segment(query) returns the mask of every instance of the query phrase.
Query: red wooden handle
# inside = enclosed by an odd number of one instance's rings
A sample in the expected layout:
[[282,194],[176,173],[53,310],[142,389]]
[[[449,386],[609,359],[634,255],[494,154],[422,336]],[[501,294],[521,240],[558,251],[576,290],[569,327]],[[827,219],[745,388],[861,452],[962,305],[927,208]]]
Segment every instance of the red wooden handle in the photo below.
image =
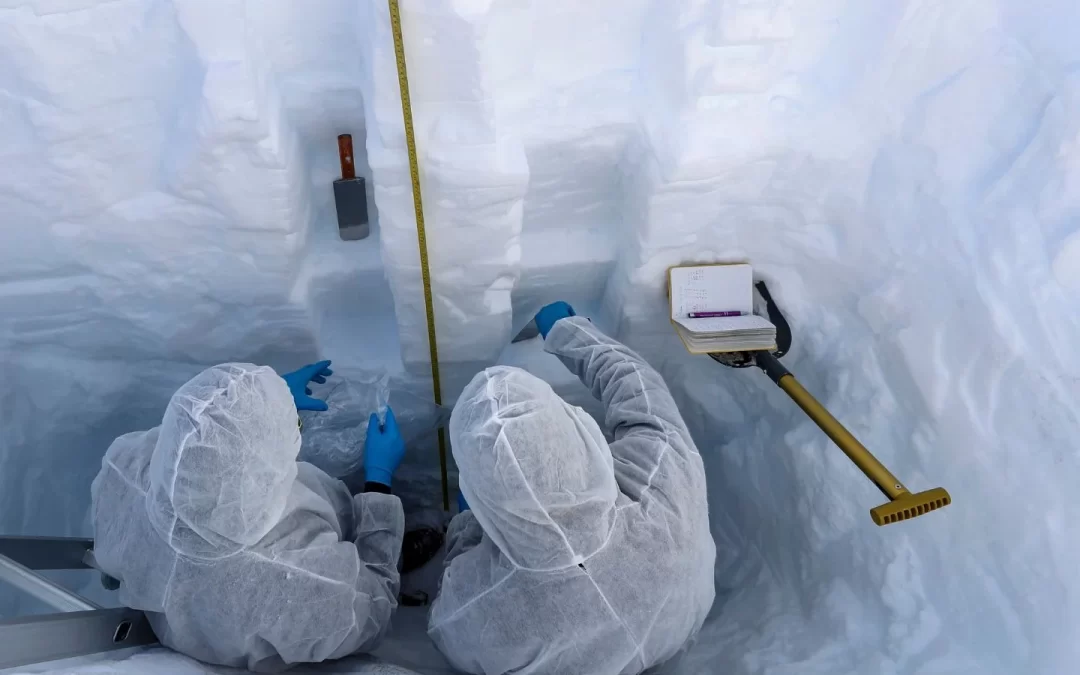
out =
[[343,180],[350,180],[356,178],[353,151],[352,137],[348,134],[343,134],[338,137],[339,154],[341,166],[341,176]]

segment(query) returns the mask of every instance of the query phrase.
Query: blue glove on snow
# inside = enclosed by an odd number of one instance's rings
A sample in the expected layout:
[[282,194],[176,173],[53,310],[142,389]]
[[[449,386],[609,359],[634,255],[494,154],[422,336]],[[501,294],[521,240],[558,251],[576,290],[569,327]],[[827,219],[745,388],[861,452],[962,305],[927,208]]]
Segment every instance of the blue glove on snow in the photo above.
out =
[[572,307],[568,303],[561,301],[557,301],[542,308],[536,315],[535,320],[538,329],[545,340],[551,329],[558,320],[568,317],[577,316]]
[[388,406],[384,425],[380,428],[377,415],[373,412],[370,417],[366,435],[364,460],[365,480],[390,486],[393,476],[405,455],[405,444],[398,427],[393,411]]
[[459,513],[462,513],[469,510],[470,508],[462,492],[459,490],[457,497],[457,502]]
[[328,411],[328,406],[324,401],[310,397],[312,392],[308,385],[312,382],[321,384],[326,382],[326,377],[331,376],[333,371],[329,368],[331,361],[327,360],[305,366],[299,370],[281,375],[287,384],[294,400],[297,411]]

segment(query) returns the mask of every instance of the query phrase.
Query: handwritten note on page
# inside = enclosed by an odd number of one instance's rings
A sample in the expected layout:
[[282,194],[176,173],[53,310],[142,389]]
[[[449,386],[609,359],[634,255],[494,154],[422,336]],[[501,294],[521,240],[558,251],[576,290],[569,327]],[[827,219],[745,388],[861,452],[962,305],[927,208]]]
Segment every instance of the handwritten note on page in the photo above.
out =
[[678,321],[685,321],[691,312],[705,312],[738,311],[749,315],[753,309],[753,288],[752,267],[748,264],[732,264],[695,267],[675,268],[671,270],[671,318]]

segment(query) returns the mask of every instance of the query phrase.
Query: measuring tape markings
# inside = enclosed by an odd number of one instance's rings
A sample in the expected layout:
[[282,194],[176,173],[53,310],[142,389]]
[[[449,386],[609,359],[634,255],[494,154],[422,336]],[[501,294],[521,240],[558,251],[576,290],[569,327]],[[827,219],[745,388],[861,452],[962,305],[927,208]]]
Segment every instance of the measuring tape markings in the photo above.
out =
[[[409,90],[399,4],[399,0],[388,0],[399,84],[401,105],[404,123],[416,223],[426,315],[434,399],[435,405],[442,406],[440,370],[439,364],[426,232],[423,211],[418,160],[415,139],[411,101]],[[441,426],[438,430],[438,447],[444,510],[449,510],[449,491],[445,431]]]

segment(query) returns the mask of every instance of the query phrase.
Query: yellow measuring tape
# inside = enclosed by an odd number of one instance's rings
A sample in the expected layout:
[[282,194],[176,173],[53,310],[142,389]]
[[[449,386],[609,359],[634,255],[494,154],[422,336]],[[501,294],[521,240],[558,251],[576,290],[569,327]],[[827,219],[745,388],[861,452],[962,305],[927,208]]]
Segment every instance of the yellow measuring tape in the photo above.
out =
[[[399,83],[401,104],[404,123],[417,231],[423,288],[426,311],[434,400],[437,405],[442,406],[441,388],[432,293],[425,226],[422,203],[419,170],[407,73],[399,4],[399,0],[389,0],[389,7]],[[438,430],[438,446],[444,511],[449,511],[449,492],[445,432],[441,426]]]

